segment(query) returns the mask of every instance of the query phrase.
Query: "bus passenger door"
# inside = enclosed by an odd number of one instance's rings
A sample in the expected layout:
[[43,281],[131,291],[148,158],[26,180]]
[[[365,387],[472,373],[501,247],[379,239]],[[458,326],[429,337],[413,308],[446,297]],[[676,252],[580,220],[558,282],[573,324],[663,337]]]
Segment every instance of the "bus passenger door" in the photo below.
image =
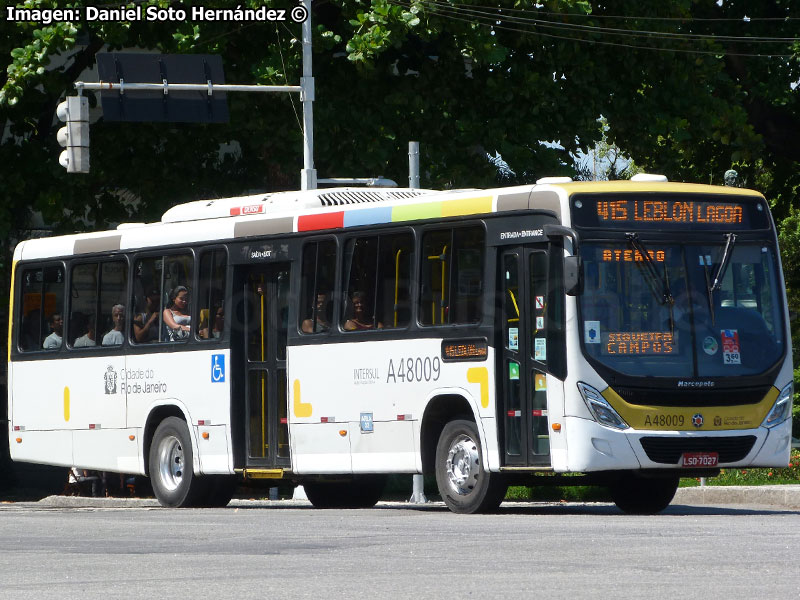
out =
[[550,450],[548,428],[546,361],[547,283],[548,252],[546,246],[518,246],[501,249],[500,256],[498,289],[502,295],[499,328],[501,338],[496,346],[501,349],[498,370],[498,407],[501,426],[505,466],[529,467],[550,465]]
[[286,356],[290,265],[286,263],[243,267],[243,276],[237,279],[243,293],[245,309],[243,313],[243,336],[233,342],[243,345],[244,385],[237,388],[244,391],[245,416],[246,465],[250,467],[290,467],[287,409]]

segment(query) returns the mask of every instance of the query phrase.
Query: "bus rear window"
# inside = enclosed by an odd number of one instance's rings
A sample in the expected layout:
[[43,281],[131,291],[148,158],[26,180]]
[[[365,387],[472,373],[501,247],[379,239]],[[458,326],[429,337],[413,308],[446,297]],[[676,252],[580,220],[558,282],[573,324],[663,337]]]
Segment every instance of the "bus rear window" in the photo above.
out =
[[19,311],[18,348],[24,352],[40,350],[56,350],[62,346],[63,334],[64,271],[61,266],[50,266],[23,270],[21,278],[21,303]]

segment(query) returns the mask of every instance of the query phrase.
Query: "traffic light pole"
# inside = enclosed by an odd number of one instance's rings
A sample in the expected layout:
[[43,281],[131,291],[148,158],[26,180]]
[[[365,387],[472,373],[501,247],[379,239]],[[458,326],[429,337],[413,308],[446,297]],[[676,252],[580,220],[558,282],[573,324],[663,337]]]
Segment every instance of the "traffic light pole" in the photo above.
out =
[[[238,85],[234,84],[213,84],[210,80],[203,84],[169,83],[166,79],[159,83],[126,83],[122,80],[115,82],[75,82],[78,98],[82,98],[83,90],[118,90],[120,94],[142,91],[163,91],[164,95],[168,95],[170,91],[207,91],[209,98],[215,91],[220,92],[299,93],[303,108],[304,163],[301,172],[301,190],[317,189],[317,178],[313,160],[313,119],[314,79],[312,75],[311,28],[311,0],[303,0],[303,5],[306,9],[308,15],[302,26],[303,73],[300,86]],[[88,172],[88,165],[86,170],[80,172]],[[68,166],[68,171],[73,172]]]
[[315,91],[312,70],[312,40],[311,17],[311,0],[303,0],[303,5],[306,9],[308,17],[302,24],[302,49],[303,75],[301,79],[301,86],[304,92],[301,98],[303,105],[304,166],[301,172],[301,190],[317,189],[317,176],[313,161],[313,104]]

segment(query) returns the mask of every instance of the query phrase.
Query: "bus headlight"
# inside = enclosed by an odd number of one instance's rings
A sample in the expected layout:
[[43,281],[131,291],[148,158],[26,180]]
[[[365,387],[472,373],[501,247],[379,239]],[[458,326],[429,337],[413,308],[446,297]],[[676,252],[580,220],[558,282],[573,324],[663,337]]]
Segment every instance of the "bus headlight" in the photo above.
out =
[[772,409],[762,423],[763,427],[771,428],[785,421],[789,416],[791,412],[793,393],[793,381],[782,389]]
[[617,429],[627,429],[629,426],[595,388],[579,381],[577,385],[584,401],[587,407],[594,418],[599,424]]

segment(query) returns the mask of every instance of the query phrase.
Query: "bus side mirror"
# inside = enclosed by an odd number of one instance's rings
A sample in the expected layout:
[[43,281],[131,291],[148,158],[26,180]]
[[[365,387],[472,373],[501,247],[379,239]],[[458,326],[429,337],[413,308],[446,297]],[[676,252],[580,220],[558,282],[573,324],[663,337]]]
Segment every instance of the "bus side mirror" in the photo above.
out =
[[582,279],[581,275],[582,267],[582,262],[581,257],[572,255],[564,257],[564,270],[563,274],[565,294],[572,296],[579,295],[582,291]]
[[582,263],[579,251],[580,240],[577,232],[570,228],[554,224],[545,224],[543,228],[544,233],[548,238],[559,237],[569,237],[572,241],[572,255],[564,257],[563,268],[563,275],[565,294],[572,296],[580,294],[582,290],[582,279],[581,275],[582,267]]

